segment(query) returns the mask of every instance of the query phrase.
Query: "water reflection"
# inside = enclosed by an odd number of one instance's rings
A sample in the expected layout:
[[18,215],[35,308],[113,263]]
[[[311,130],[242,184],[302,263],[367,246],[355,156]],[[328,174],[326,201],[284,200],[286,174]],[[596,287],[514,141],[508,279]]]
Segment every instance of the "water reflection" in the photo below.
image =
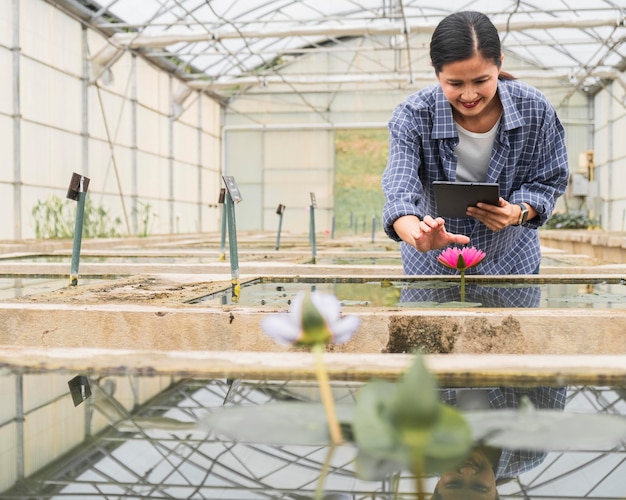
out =
[[[449,307],[453,302],[456,307],[460,299],[460,286],[457,282],[428,279],[415,281],[401,278],[389,280],[328,279],[309,279],[303,278],[299,281],[284,281],[279,278],[264,278],[258,281],[243,284],[237,304],[241,306],[255,306],[276,305],[288,308],[290,301],[298,292],[315,290],[338,297],[343,306],[392,307]],[[558,308],[626,308],[626,287],[619,277],[604,281],[591,282],[581,277],[579,282],[509,283],[505,282],[481,284],[466,283],[466,307],[516,308],[523,307]],[[193,302],[208,305],[231,305],[231,289],[207,296],[197,298]]]
[[[486,286],[466,284],[465,297],[465,302],[477,306],[499,308],[539,307],[541,300],[541,286]],[[402,289],[400,302],[405,304],[410,303],[421,303],[428,302],[441,304],[460,301],[460,286],[449,286],[445,288],[434,288],[426,289],[406,288]]]
[[[7,398],[0,412],[0,456],[5,464],[0,472],[1,498],[160,498],[202,498],[237,499],[278,498],[298,500],[314,497],[326,462],[329,474],[323,478],[326,498],[375,499],[416,498],[414,478],[407,472],[392,473],[383,481],[360,480],[355,463],[356,451],[353,446],[341,446],[329,458],[328,447],[311,445],[275,445],[233,441],[198,424],[208,415],[226,406],[247,406],[266,405],[281,401],[316,401],[317,387],[305,381],[264,380],[175,380],[168,377],[91,377],[93,396],[75,408],[67,389],[68,377],[59,374],[21,375],[5,373],[0,379],[0,386]],[[624,446],[620,446],[547,453],[531,467],[525,467],[513,480],[497,486],[501,498],[623,498],[626,473]],[[466,408],[488,400],[490,406],[519,402],[520,395],[535,394],[534,402],[548,401],[548,406],[574,412],[626,414],[623,388],[601,387],[570,387],[553,393],[548,389],[498,388],[474,392],[472,388],[441,392],[449,402]],[[338,404],[353,404],[360,384],[336,381],[333,386]],[[512,476],[500,470],[513,470],[514,459],[503,452],[498,455],[486,455],[494,462],[494,477],[500,478]],[[440,477],[427,478],[427,488],[432,492]]]
[[[491,447],[478,447],[473,453],[458,469],[442,474],[438,489],[441,493],[440,499],[448,499],[495,498],[496,485],[504,484],[541,465],[549,454],[545,451],[532,449],[498,449]],[[443,391],[442,401],[468,411],[490,409],[519,408],[521,404],[530,402],[534,408],[540,409],[561,410],[565,408],[567,396],[567,388],[539,387],[524,388],[520,387],[504,386],[487,389],[456,389]],[[474,496],[469,493],[482,493]]]

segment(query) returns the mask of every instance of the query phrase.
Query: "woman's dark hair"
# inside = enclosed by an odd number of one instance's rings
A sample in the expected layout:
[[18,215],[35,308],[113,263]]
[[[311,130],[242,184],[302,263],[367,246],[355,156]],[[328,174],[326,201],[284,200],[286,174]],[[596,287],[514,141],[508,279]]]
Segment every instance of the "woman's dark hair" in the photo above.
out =
[[[487,16],[479,12],[473,11],[460,11],[452,14],[443,19],[434,30],[430,45],[430,58],[436,74],[440,72],[445,64],[469,59],[477,53],[487,60],[491,60],[499,69],[501,65],[501,43],[497,29]],[[504,74],[505,79],[511,75]]]

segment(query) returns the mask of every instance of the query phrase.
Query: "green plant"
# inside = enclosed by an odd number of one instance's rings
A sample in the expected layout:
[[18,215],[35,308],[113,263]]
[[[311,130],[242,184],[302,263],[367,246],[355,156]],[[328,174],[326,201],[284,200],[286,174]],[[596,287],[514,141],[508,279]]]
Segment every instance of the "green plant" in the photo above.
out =
[[152,207],[150,203],[137,202],[137,207],[133,208],[133,215],[137,216],[139,225],[138,236],[143,237],[147,237],[153,224],[157,216],[156,212],[152,211]]
[[586,229],[599,228],[600,226],[599,221],[582,214],[562,213],[554,213],[548,220],[543,227],[546,229]]
[[[74,236],[77,202],[54,196],[49,197],[44,201],[38,201],[31,211],[33,218],[36,239],[68,239]],[[94,207],[88,195],[85,201],[85,207],[83,223],[83,236],[87,238],[99,238],[116,237],[120,235],[117,228],[121,223],[121,218],[111,219],[109,212],[102,206]]]

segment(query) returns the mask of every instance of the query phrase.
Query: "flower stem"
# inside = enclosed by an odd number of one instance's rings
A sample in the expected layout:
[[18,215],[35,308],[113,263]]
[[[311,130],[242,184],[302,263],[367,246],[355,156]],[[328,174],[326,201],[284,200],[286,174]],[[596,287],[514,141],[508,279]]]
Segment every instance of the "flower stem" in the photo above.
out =
[[335,450],[335,444],[331,444],[331,445],[328,449],[325,461],[321,470],[320,475],[316,489],[314,500],[323,500],[324,494],[324,483],[329,471],[332,457]]
[[416,485],[417,495],[418,500],[426,500],[424,478],[424,461],[422,457],[414,459],[413,467],[416,481]]
[[316,364],[316,374],[320,391],[321,400],[324,407],[329,428],[332,444],[337,445],[342,443],[343,439],[340,426],[337,417],[331,388],[327,371],[323,359],[323,344],[315,344],[312,348]]
[[465,302],[465,273],[462,269],[461,273],[460,288],[460,300],[461,302]]

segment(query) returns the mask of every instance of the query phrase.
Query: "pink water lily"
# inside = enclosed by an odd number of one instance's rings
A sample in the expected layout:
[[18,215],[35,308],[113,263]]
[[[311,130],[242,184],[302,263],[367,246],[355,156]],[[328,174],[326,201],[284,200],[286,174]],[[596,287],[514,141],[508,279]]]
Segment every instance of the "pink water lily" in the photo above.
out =
[[455,247],[449,247],[443,251],[437,259],[442,264],[446,267],[459,270],[461,275],[460,294],[461,302],[465,302],[465,273],[466,269],[474,267],[481,263],[486,256],[485,252],[474,247],[465,247],[461,248]]
[[442,252],[438,258],[438,261],[447,267],[461,271],[471,268],[479,264],[486,256],[485,252],[474,247],[465,247],[461,248],[455,247],[449,247]]

